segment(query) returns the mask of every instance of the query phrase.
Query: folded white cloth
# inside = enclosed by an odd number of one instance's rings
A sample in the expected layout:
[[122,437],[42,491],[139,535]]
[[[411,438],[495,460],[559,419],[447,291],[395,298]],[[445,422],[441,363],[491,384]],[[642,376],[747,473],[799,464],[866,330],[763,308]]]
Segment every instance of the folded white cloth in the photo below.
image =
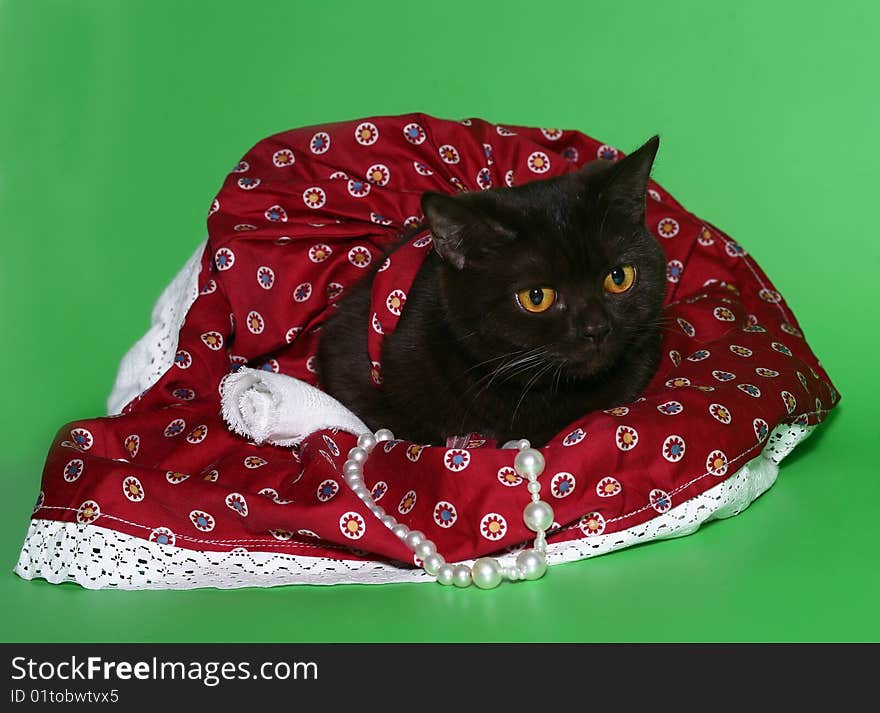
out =
[[221,400],[223,417],[230,429],[260,444],[267,442],[281,446],[295,446],[309,434],[319,430],[334,428],[357,435],[369,430],[362,421],[338,401],[322,391],[298,379],[282,374],[243,367],[225,378]]

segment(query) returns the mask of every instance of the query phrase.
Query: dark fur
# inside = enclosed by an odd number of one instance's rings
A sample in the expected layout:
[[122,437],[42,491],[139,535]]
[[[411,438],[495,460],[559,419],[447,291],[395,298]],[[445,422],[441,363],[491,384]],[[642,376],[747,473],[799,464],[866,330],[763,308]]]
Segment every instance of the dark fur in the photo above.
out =
[[[372,276],[360,281],[340,302],[338,312],[325,326],[317,353],[321,386],[361,417],[371,428],[388,427],[399,437],[426,444],[443,444],[448,436],[474,432],[500,440],[525,437],[540,446],[587,412],[632,402],[649,382],[659,361],[661,307],[665,289],[665,261],[660,247],[644,225],[646,184],[659,141],[656,137],[616,165],[597,160],[578,172],[517,187],[447,196],[426,193],[421,203],[435,243],[409,292],[397,330],[385,337],[381,362],[384,382],[379,389],[370,384],[367,344]],[[534,287],[553,287],[559,292],[559,303],[545,313],[529,314],[516,303],[516,292]],[[606,294],[602,286],[604,275],[619,264],[635,264],[638,276],[632,289],[621,295]],[[531,349],[536,356],[515,366],[514,362]]]

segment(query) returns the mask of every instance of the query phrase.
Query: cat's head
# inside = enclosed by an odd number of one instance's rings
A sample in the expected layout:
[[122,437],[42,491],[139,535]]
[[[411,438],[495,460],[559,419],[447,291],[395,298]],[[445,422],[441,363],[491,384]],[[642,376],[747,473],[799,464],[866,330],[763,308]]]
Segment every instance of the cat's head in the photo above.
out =
[[[615,163],[597,160],[579,171],[510,188],[501,188],[452,196],[426,192],[421,203],[440,261],[441,298],[452,325],[476,358],[481,360],[531,352],[577,377],[591,377],[612,366],[623,352],[644,338],[647,329],[658,335],[660,313],[665,290],[665,261],[662,250],[645,225],[645,201],[648,178],[660,140],[655,136],[633,153]],[[522,373],[529,378],[537,372],[529,368]]]

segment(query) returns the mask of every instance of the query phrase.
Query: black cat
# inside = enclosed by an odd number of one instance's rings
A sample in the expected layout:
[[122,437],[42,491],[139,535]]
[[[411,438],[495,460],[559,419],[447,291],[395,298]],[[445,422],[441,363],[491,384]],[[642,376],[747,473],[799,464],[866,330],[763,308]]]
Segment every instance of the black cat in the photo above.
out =
[[384,339],[381,356],[383,383],[378,389],[370,383],[367,345],[372,277],[363,278],[340,302],[338,312],[326,323],[317,352],[321,387],[350,408],[372,428],[389,427],[398,437],[425,444],[443,444],[448,436],[475,432],[500,441],[526,437],[535,445],[542,445],[573,421],[589,412],[633,401],[650,380],[659,362],[662,305],[665,288],[665,260],[660,246],[644,225],[647,181],[660,142],[656,135],[635,152],[616,163],[598,160],[573,173],[520,186],[455,195],[424,193],[421,204],[435,244],[410,289],[398,327]]

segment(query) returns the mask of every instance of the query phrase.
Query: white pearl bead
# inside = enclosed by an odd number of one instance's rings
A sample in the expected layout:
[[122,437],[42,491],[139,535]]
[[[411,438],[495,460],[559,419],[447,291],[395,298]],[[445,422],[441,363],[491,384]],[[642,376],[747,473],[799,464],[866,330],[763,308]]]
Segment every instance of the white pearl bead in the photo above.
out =
[[533,549],[526,549],[519,554],[516,559],[517,566],[523,574],[526,580],[534,580],[542,578],[547,570],[547,563],[545,557],[539,552]]
[[414,549],[421,543],[425,540],[425,536],[421,531],[415,530],[416,531],[411,531],[405,536],[404,541],[407,546],[411,549]]
[[531,447],[530,441],[527,439],[520,439],[517,443],[517,448],[521,450],[527,449]]
[[540,482],[536,481],[529,481],[527,485],[528,492],[532,494],[536,494],[540,492],[541,488]]
[[362,482],[362,474],[358,472],[351,473],[346,473],[343,477],[346,483],[350,486],[354,486],[354,485]]
[[428,574],[437,575],[441,566],[445,565],[445,560],[442,556],[435,552],[435,553],[427,555],[423,560],[423,568]]
[[402,539],[408,534],[409,530],[407,526],[401,523],[398,523],[391,528],[393,534]]
[[471,583],[471,569],[465,565],[460,564],[454,566],[452,577],[453,584],[457,587],[463,588],[468,587]]
[[509,440],[503,444],[502,449],[519,449],[519,440]]
[[362,464],[350,459],[345,461],[343,467],[343,471],[345,474],[352,473],[362,474]]
[[496,587],[501,583],[502,577],[501,569],[498,562],[494,558],[484,557],[476,560],[473,565],[472,570],[472,576],[473,582],[479,589],[491,589]]
[[519,451],[514,460],[514,470],[521,476],[538,476],[543,472],[545,465],[544,457],[539,451],[530,448]]
[[353,461],[359,464],[363,464],[367,459],[368,455],[367,451],[363,448],[356,446],[349,451],[348,458]]
[[385,514],[380,519],[382,523],[390,529],[397,525],[397,521],[393,516]]
[[443,585],[448,586],[453,584],[454,576],[454,566],[444,563],[438,568],[436,577],[438,582]]
[[392,431],[386,428],[378,430],[375,434],[377,441],[386,441],[394,439],[394,435]]
[[436,545],[430,540],[425,539],[413,549],[415,555],[420,559],[424,561],[427,557],[433,554],[436,554]]
[[376,437],[371,433],[362,433],[358,438],[357,442],[358,446],[364,448],[368,453],[373,450],[377,443]]
[[385,514],[384,508],[374,503],[370,503],[368,506],[370,510],[376,517],[381,519]]
[[552,507],[547,503],[543,501],[537,501],[529,504],[524,508],[523,519],[528,528],[535,532],[546,530],[553,523],[554,515]]

